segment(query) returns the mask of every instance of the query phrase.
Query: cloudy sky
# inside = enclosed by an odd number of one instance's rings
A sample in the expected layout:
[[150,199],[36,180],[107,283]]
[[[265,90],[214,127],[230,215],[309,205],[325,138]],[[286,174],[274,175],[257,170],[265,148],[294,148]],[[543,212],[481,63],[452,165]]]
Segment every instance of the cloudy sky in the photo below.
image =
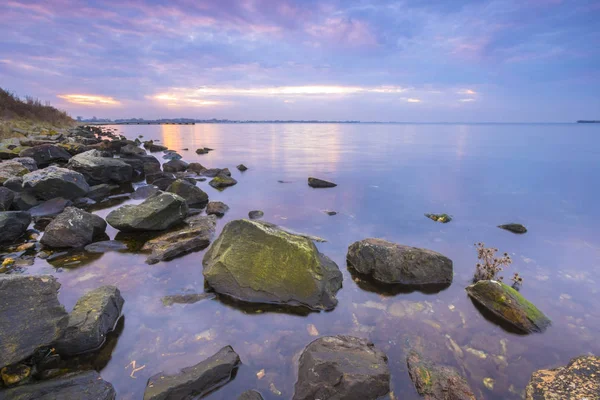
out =
[[73,116],[118,118],[125,117],[176,117],[250,119],[295,119],[459,122],[568,121],[579,119],[600,119],[600,0],[402,0],[250,0],[94,1],[60,0],[34,1],[1,0],[0,5],[0,86],[22,95],[34,95],[69,111]]

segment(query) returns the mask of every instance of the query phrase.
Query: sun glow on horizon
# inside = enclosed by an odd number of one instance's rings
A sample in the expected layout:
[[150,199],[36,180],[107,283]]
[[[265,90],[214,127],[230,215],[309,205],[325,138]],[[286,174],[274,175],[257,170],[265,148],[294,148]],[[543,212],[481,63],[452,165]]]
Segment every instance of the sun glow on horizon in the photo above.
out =
[[57,97],[65,100],[70,103],[81,105],[92,106],[108,106],[119,105],[122,103],[112,97],[96,95],[72,94],[63,94],[61,95],[57,95]]

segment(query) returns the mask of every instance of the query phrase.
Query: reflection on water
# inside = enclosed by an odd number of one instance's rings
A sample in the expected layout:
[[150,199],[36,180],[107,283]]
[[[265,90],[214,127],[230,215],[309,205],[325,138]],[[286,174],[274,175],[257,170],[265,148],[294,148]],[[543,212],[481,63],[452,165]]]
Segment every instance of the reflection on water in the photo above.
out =
[[[106,357],[102,376],[116,387],[119,399],[140,399],[149,376],[161,371],[171,372],[196,363],[229,344],[239,353],[243,363],[234,381],[207,398],[232,400],[247,389],[258,389],[267,400],[291,398],[296,377],[298,355],[318,335],[349,334],[369,338],[388,354],[392,376],[392,386],[397,398],[417,399],[405,366],[406,350],[416,347],[434,360],[456,366],[483,399],[519,399],[533,370],[557,366],[582,353],[599,353],[600,310],[598,292],[600,249],[596,211],[600,150],[597,126],[555,125],[366,125],[211,124],[190,126],[118,126],[120,132],[131,138],[158,139],[189,162],[198,162],[209,168],[229,168],[238,184],[219,193],[204,182],[198,184],[214,200],[223,201],[232,208],[218,223],[218,232],[229,220],[246,217],[249,210],[263,210],[267,221],[329,240],[316,245],[338,264],[344,275],[344,287],[338,294],[339,304],[333,312],[298,315],[262,307],[247,308],[212,296],[194,296],[204,291],[202,264],[203,251],[164,263],[148,266],[144,254],[112,253],[81,259],[76,267],[57,269],[42,259],[26,269],[29,273],[53,273],[62,284],[60,298],[69,309],[85,291],[105,284],[118,285],[125,300],[124,312],[126,320],[111,357]],[[382,292],[350,274],[344,263],[348,244],[371,236],[408,245],[429,248],[447,256],[454,261],[455,275],[452,286],[431,292]],[[554,323],[545,333],[527,336],[510,333],[480,313],[465,293],[477,259],[472,244],[481,241],[511,253],[514,263],[505,274],[517,271],[526,279],[521,292],[551,318]],[[335,189],[317,190],[308,187],[306,180],[311,174],[338,183]],[[495,227],[508,222],[524,223],[530,232],[517,236]],[[447,224],[436,223],[422,216],[426,213],[449,213],[454,220]],[[201,300],[196,302],[163,302],[164,297],[187,295]],[[194,154],[198,146],[216,149],[205,156]],[[242,174],[234,167],[242,162],[250,169]],[[94,211],[104,217],[112,208]],[[118,233],[109,227],[107,232],[112,239]],[[336,216],[325,215],[324,210],[338,211]]]

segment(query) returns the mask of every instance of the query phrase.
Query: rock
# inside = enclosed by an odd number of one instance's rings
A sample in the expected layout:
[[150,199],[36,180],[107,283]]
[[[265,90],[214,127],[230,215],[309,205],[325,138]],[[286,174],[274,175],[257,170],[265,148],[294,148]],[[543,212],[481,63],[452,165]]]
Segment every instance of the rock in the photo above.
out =
[[237,181],[229,176],[222,174],[220,174],[213,178],[209,183],[210,186],[217,189],[224,189],[227,187],[237,184]]
[[417,285],[449,285],[453,278],[453,265],[450,259],[434,251],[397,244],[380,239],[369,238],[354,243],[348,248],[347,259],[348,265],[361,274],[371,277],[376,281],[388,284]]
[[69,200],[60,197],[59,197],[46,201],[29,209],[29,213],[34,220],[41,217],[53,217],[63,212],[65,208],[71,205],[73,203]]
[[208,177],[215,177],[221,174],[225,171],[224,169],[214,168],[212,169],[203,169],[201,172],[202,175]]
[[326,210],[328,211],[323,211],[329,216],[333,216],[337,215],[337,212],[336,211],[332,211]]
[[445,400],[449,399],[456,400],[477,400],[468,384],[459,374],[454,368],[447,366],[439,366],[425,360],[417,352],[411,351],[407,358],[407,363],[410,377],[413,382],[418,393],[427,399],[432,400]]
[[124,146],[120,148],[120,153],[127,156],[131,156],[146,155],[146,151],[143,149],[131,143]]
[[103,183],[120,183],[131,182],[133,175],[133,167],[125,162],[115,158],[109,157],[103,157],[101,152],[97,150],[90,150],[72,157],[68,164],[68,168],[81,173],[91,185],[95,185]]
[[23,176],[23,190],[29,190],[38,198],[44,200],[49,200],[58,197],[62,197],[66,199],[74,199],[86,196],[89,191],[89,186],[84,177],[81,173],[67,169],[51,166],[44,169],[31,172]]
[[3,186],[13,191],[14,192],[20,192],[23,190],[22,187],[23,180],[21,176],[17,176],[19,177],[14,177],[10,178],[5,181],[4,180]]
[[173,173],[180,172],[187,170],[189,164],[179,159],[173,159],[163,164],[163,171],[165,172],[169,172]]
[[250,219],[260,219],[264,216],[264,212],[259,210],[253,210],[255,211],[250,211],[248,215]]
[[525,333],[542,332],[550,325],[551,321],[536,307],[522,296],[519,292],[505,284],[496,281],[484,280],[477,283],[466,288],[468,295],[484,308],[490,312],[496,317],[520,331]]
[[203,361],[193,366],[182,369],[178,374],[172,375],[167,375],[160,373],[149,378],[143,398],[145,400],[174,400],[198,398],[221,387],[230,381],[241,362],[238,355],[231,346],[225,346],[217,353]]
[[124,251],[128,249],[127,245],[122,242],[114,240],[107,240],[105,241],[101,241],[89,244],[85,248],[86,251],[92,253],[103,253],[117,251]]
[[193,163],[188,164],[187,172],[192,172],[198,174],[207,169],[199,163],[191,162]]
[[319,252],[313,242],[307,238],[286,232],[271,224],[262,221],[236,220],[227,224],[219,237],[212,245],[203,258],[203,272],[206,282],[214,291],[246,302],[283,304],[293,306],[301,306],[314,310],[331,310],[337,305],[336,292],[341,288],[342,275],[335,263],[327,257]]
[[[160,178],[153,181],[152,184],[162,191],[166,191],[169,186],[178,179],[174,177],[168,176],[164,176]],[[164,174],[167,175],[171,175],[169,174]]]
[[174,151],[168,151],[163,155],[163,159],[174,160],[179,160],[183,157]]
[[526,227],[520,224],[512,223],[508,223],[510,224],[499,225],[498,227],[505,230],[518,234],[522,234],[527,232],[527,231]]
[[2,380],[7,387],[14,386],[25,381],[31,374],[31,368],[24,364],[15,364],[10,366],[5,367],[0,370],[0,373]]
[[95,371],[86,371],[84,372],[64,375],[58,378],[47,380],[32,384],[19,386],[9,389],[0,392],[0,399],[23,400],[116,400],[116,392],[111,384],[101,379],[100,375]]
[[216,223],[216,217],[211,215],[209,216],[196,216],[188,220],[193,221],[189,226],[170,232],[168,232],[150,240],[145,243],[142,250],[153,251],[146,261],[149,264],[154,264],[161,261],[167,261],[184,255],[194,251],[198,251],[208,247],[215,231]]
[[160,192],[160,191],[156,186],[152,185],[145,185],[137,188],[133,194],[131,196],[132,199],[140,200],[141,199],[145,199],[156,194]]
[[206,154],[212,149],[204,148],[200,148],[196,150],[196,154],[203,155],[201,154]]
[[0,368],[19,362],[31,356],[38,348],[50,345],[62,336],[67,325],[68,317],[64,307],[60,305],[57,295],[60,285],[54,277],[47,275],[32,276],[18,275],[0,275],[0,338]]
[[4,161],[0,163],[0,183],[4,184],[8,180],[16,177],[20,177],[30,172],[27,168],[17,161],[10,160],[8,161]]
[[107,224],[101,217],[84,211],[74,207],[68,207],[60,214],[46,227],[45,232],[40,241],[45,246],[53,248],[80,248],[90,243],[105,232]]
[[89,291],[78,300],[74,308],[69,315],[69,322],[64,334],[55,344],[55,348],[60,355],[71,356],[99,349],[104,343],[106,339],[106,335],[113,330],[121,314],[124,301],[120,293],[119,289],[114,286],[103,286],[96,289]]
[[144,165],[145,161],[137,157],[131,157],[127,158],[119,158],[119,160],[131,166],[132,168],[132,181],[138,181],[143,180],[145,176]]
[[146,141],[143,143],[143,147],[147,149],[148,151],[153,152],[159,152],[168,150],[169,149],[165,146],[154,144],[154,143],[151,139],[150,141]]
[[37,170],[38,168],[37,164],[33,158],[27,157],[17,157],[19,158],[15,158],[11,161],[19,162],[20,163],[31,172]]
[[188,211],[188,206],[183,198],[172,193],[161,193],[146,200],[138,205],[125,205],[109,213],[106,220],[110,225],[119,230],[124,232],[147,231],[156,231],[168,229],[178,223],[182,222],[186,216]]
[[159,160],[155,157],[150,155],[146,155],[144,156],[140,156],[136,158],[140,159],[143,163],[142,165],[144,173],[145,174],[154,173],[160,171],[161,169],[161,164]]
[[447,223],[451,221],[453,219],[448,214],[442,213],[444,214],[425,214],[426,217],[434,221],[443,223]]
[[323,180],[315,178],[309,177],[308,180],[308,184],[310,187],[317,188],[330,188],[335,187],[338,185],[337,184]]
[[29,157],[34,159],[38,167],[42,168],[48,166],[53,163],[60,162],[67,162],[72,156],[64,149],[58,146],[50,144],[44,144],[34,147],[28,148],[20,152],[19,157]]
[[119,187],[115,185],[110,185],[105,183],[101,184],[90,186],[90,190],[87,195],[87,197],[95,201],[99,201],[103,200],[109,196],[113,190]]
[[16,193],[13,202],[13,206],[17,209],[22,211],[26,211],[40,204],[40,202],[33,194],[26,192],[19,192],[21,193]]
[[390,392],[390,375],[387,356],[366,339],[340,335],[322,337],[309,344],[302,353],[299,363],[298,380],[295,386],[294,400],[334,399],[347,400],[375,400]]
[[239,396],[237,400],[264,400],[260,393],[256,391],[252,390],[250,390],[243,393]]
[[236,167],[239,171],[243,172],[247,170],[248,168],[243,164],[241,164]]
[[600,357],[594,356],[581,356],[571,360],[567,366],[549,370],[539,370],[533,373],[530,381],[526,389],[526,400],[554,400],[565,399],[596,400],[600,399]]
[[211,293],[187,293],[189,294],[169,295],[165,296],[160,299],[165,307],[169,307],[175,304],[193,304],[200,301],[215,298],[215,295]]
[[13,242],[24,234],[31,222],[31,216],[28,212],[22,211],[6,211],[4,212],[0,212],[0,243]]
[[197,186],[185,180],[178,179],[171,184],[167,189],[167,192],[174,193],[184,198],[186,202],[189,207],[195,207],[202,208],[206,206],[208,202],[208,195]]
[[0,211],[8,211],[10,208],[12,204],[15,197],[15,193],[11,190],[5,187],[0,187]]
[[207,215],[215,215],[219,217],[221,217],[230,209],[227,205],[223,203],[218,201],[213,201],[215,202],[210,202],[207,204],[206,211]]

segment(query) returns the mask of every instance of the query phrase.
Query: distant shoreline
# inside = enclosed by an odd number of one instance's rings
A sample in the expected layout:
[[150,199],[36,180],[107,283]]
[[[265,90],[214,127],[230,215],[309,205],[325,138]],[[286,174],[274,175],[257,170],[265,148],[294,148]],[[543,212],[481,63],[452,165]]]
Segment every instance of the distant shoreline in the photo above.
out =
[[553,122],[411,122],[389,121],[305,121],[301,120],[297,121],[292,120],[288,121],[252,120],[247,121],[221,120],[200,120],[187,122],[171,121],[118,121],[120,122],[96,121],[77,121],[81,125],[107,126],[110,125],[185,125],[208,124],[360,124],[364,125],[373,124],[387,124],[410,125],[528,125],[558,125],[573,124],[600,123],[600,121]]

